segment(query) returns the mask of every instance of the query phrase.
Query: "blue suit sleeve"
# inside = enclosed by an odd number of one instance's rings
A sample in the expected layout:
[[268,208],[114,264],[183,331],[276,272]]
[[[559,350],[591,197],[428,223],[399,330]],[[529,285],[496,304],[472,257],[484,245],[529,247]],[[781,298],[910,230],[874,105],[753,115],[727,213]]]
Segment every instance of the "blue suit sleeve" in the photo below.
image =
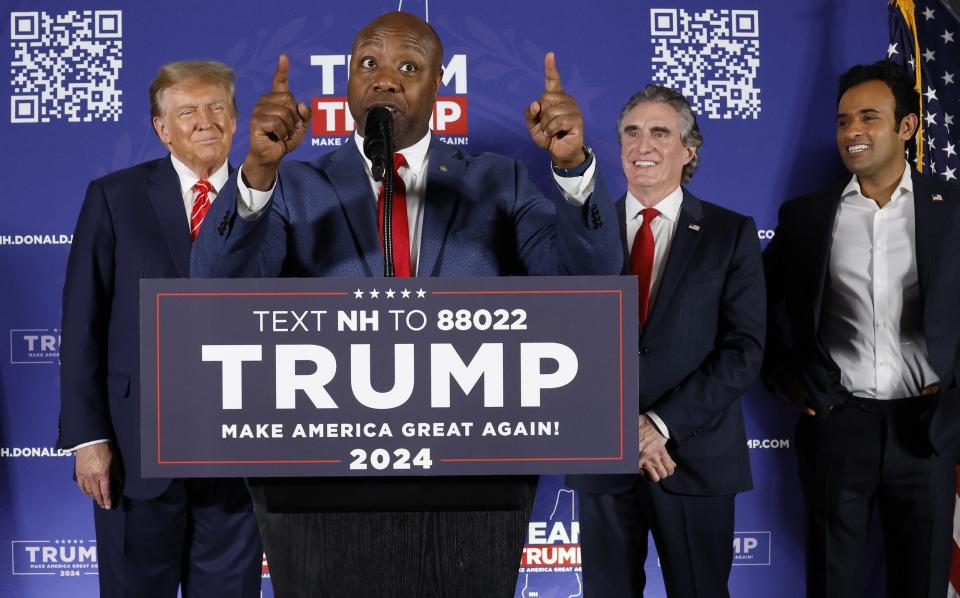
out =
[[114,438],[107,395],[107,345],[115,271],[114,253],[116,240],[110,212],[103,188],[95,180],[89,186],[79,215],[67,264],[63,297],[60,356],[61,396],[60,426],[57,444],[58,448],[69,448],[93,440]]

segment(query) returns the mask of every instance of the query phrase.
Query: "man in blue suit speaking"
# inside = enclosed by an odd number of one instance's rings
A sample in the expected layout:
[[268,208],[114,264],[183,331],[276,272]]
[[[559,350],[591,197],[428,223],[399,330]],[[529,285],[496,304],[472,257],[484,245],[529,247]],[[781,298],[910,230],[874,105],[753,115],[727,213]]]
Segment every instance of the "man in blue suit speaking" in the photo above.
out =
[[[299,276],[370,277],[383,275],[385,261],[392,262],[397,276],[589,275],[619,273],[622,261],[613,206],[600,179],[592,152],[584,146],[583,119],[575,100],[563,91],[553,55],[545,57],[545,92],[525,109],[527,125],[535,144],[551,153],[556,184],[548,199],[534,187],[521,163],[493,153],[473,156],[437,140],[428,125],[442,78],[442,43],[433,28],[410,13],[390,13],[373,20],[354,38],[348,86],[348,104],[358,129],[345,145],[308,163],[281,160],[304,139],[310,112],[289,90],[287,58],[281,55],[270,92],[259,99],[250,121],[250,150],[225,195],[236,197],[215,203],[208,217],[220,224],[201,233],[193,256],[192,275],[204,277],[253,276]],[[454,555],[463,535],[487,538],[488,552],[454,560],[464,585],[442,586],[441,595],[507,595],[513,592],[522,538],[498,541],[503,532],[490,523],[468,532],[455,513],[441,513],[435,523],[421,522],[417,514],[389,513],[366,534],[351,532],[350,546],[341,546],[329,518],[266,513],[257,506],[275,586],[288,596],[310,586],[314,595],[425,595],[433,590],[394,586],[384,575],[400,575],[396,545],[382,540],[384,534],[424,543],[410,549],[427,554]],[[452,506],[437,498],[465,481],[390,481],[378,486],[332,480],[315,483],[309,494],[341,500],[336,509],[360,510],[372,494],[406,502],[410,511]],[[396,156],[393,205],[388,212],[370,160],[361,152],[368,116],[373,108],[386,108],[392,115]],[[326,555],[328,562],[361,546],[364,557],[344,577],[296,564],[303,556],[293,549],[284,557],[282,545],[301,533],[303,549]],[[487,480],[460,494],[498,499]],[[504,579],[491,579],[481,568],[491,562],[506,563]],[[424,528],[435,525],[446,532],[439,538],[424,537]]]
[[170,152],[168,156],[121,170],[91,182],[80,212],[68,262],[64,290],[61,355],[61,408],[58,447],[76,451],[76,479],[82,491],[93,499],[101,596],[176,597],[179,586],[182,596],[258,597],[260,593],[261,545],[249,493],[240,479],[143,479],[140,474],[139,365],[139,282],[141,278],[186,277],[192,244],[209,206],[223,191],[229,175],[228,156],[236,126],[233,71],[221,63],[204,61],[165,64],[150,86],[151,116],[157,135]]

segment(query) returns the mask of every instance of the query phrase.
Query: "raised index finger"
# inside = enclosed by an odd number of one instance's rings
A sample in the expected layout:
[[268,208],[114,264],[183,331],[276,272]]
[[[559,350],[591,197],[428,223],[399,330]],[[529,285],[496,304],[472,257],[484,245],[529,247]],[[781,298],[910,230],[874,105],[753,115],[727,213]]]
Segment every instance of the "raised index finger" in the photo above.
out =
[[281,54],[278,60],[277,67],[272,80],[272,92],[288,92],[289,90],[288,78],[289,72],[289,61],[287,55]]
[[562,91],[562,86],[559,73],[556,64],[555,54],[552,52],[548,52],[545,57],[544,63],[545,79],[545,91],[550,92],[557,92]]

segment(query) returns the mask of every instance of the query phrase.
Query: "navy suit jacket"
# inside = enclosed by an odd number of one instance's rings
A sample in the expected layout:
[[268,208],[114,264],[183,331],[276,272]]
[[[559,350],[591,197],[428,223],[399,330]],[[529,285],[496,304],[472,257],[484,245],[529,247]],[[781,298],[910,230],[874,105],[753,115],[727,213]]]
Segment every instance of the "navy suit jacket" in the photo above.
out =
[[[739,396],[757,379],[762,361],[765,326],[764,280],[758,236],[753,219],[698,199],[685,188],[677,227],[646,327],[639,331],[639,412],[653,411],[664,421],[671,435],[666,447],[677,466],[675,473],[659,482],[670,493],[704,496],[730,494],[753,488]],[[627,493],[638,483],[638,475],[570,475],[565,479],[570,487],[587,492]],[[618,204],[623,253],[627,256],[623,199]]]
[[[776,234],[763,255],[768,285],[769,331],[764,368],[765,380],[772,391],[784,394],[784,376],[793,379],[787,386],[800,385],[808,393],[810,405],[820,417],[826,417],[847,399],[849,393],[841,383],[841,371],[821,342],[818,334],[824,292],[829,284],[829,261],[834,225],[846,181],[812,194],[789,200],[781,206]],[[929,360],[940,381],[939,403],[930,426],[930,439],[937,452],[955,449],[960,431],[960,390],[957,385],[960,366],[960,187],[913,172],[917,262],[923,326]]]
[[68,260],[64,290],[60,355],[61,359],[61,407],[58,446],[66,449],[92,440],[107,439],[114,443],[114,459],[121,459],[125,479],[122,493],[137,500],[156,497],[168,487],[170,479],[141,479],[140,469],[139,374],[139,279],[188,277],[191,243],[178,176],[169,156],[106,175],[90,183],[79,216]]
[[[551,202],[534,187],[521,163],[497,154],[470,155],[433,137],[430,144],[418,276],[490,276],[519,274],[558,275],[618,274],[622,267],[622,258],[613,205],[598,174],[594,192],[582,207],[568,204],[557,189]],[[383,261],[377,225],[376,203],[360,153],[351,139],[343,146],[308,163],[285,160],[269,208],[257,220],[247,221],[237,216],[234,200],[216,201],[207,216],[212,226],[203,228],[194,249],[191,274],[198,277],[281,276],[382,277]],[[237,191],[234,177],[225,189],[225,199]]]

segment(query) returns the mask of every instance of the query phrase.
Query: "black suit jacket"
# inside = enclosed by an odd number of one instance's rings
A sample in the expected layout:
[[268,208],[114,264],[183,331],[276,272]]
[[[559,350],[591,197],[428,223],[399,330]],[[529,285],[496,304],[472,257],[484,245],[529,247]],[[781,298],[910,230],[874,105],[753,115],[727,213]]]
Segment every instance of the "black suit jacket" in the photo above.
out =
[[[806,389],[810,405],[820,417],[827,417],[850,395],[841,383],[841,372],[818,337],[824,291],[829,283],[829,259],[836,217],[846,181],[812,194],[789,200],[782,205],[775,235],[764,254],[764,265],[767,277],[769,314],[767,349],[764,365],[764,378],[770,390],[786,396],[794,384]],[[960,369],[960,187],[913,172],[916,237],[916,252],[924,332],[929,360],[940,381],[939,403],[930,427],[932,445],[939,452],[955,446],[960,424],[960,394],[957,387],[957,374]]]
[[[739,397],[758,376],[762,359],[765,324],[764,282],[758,236],[753,219],[698,199],[685,189],[677,227],[649,319],[639,338],[639,403],[641,413],[652,410],[665,421],[671,436],[667,447],[677,466],[675,473],[660,483],[669,492],[694,495],[731,494],[753,488],[744,426]],[[571,475],[566,478],[569,487],[590,492],[618,493],[628,491],[638,482],[638,475]],[[629,256],[625,238],[624,197],[618,204],[624,255]]]
[[139,370],[139,279],[188,277],[191,241],[178,177],[169,156],[108,174],[90,183],[79,215],[67,266],[63,299],[61,356],[61,410],[57,447],[68,448],[97,439],[107,439],[114,443],[114,459],[121,459],[125,479],[123,494],[135,499],[155,498],[169,486],[170,479],[142,479],[140,473]]

